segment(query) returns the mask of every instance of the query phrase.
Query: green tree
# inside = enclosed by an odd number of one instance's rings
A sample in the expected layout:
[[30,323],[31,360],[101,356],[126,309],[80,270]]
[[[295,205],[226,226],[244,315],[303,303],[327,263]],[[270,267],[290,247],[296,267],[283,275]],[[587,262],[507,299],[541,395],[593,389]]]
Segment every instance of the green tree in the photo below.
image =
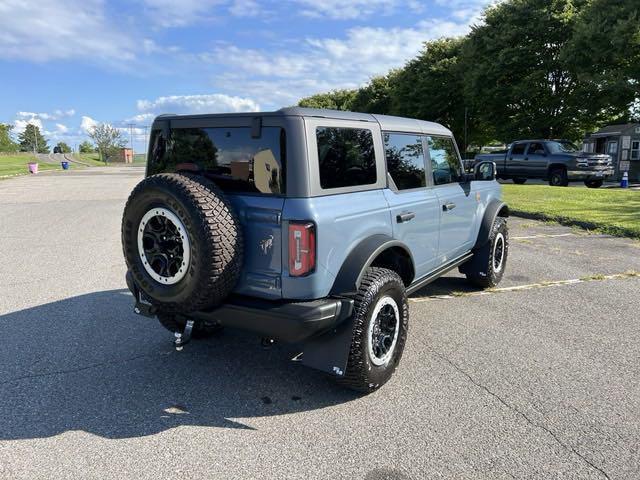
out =
[[351,106],[357,90],[334,90],[327,93],[322,93],[301,99],[298,105],[302,107],[317,108],[340,110],[351,110]]
[[572,61],[568,62],[564,53],[578,20],[578,13],[587,0],[511,0],[488,8],[485,12],[485,24],[473,28],[463,52],[463,63],[467,66],[465,74],[465,92],[474,112],[480,119],[493,127],[499,140],[506,142],[525,137],[558,137],[576,139],[581,137],[585,129],[592,127],[599,108],[580,96],[581,86]]
[[44,153],[49,153],[49,148],[47,141],[41,133],[39,127],[32,124],[27,124],[24,131],[18,135],[18,139],[21,151]]
[[13,125],[0,123],[0,152],[16,152],[19,150],[19,146],[11,137],[11,132],[13,128]]
[[95,146],[90,142],[86,140],[79,145],[79,152],[82,153],[94,153],[96,150]]
[[[397,115],[438,122],[452,129],[461,151],[465,149],[464,141],[465,111],[467,103],[464,93],[464,71],[473,67],[460,58],[467,38],[459,38],[445,38],[427,42],[419,55],[408,63],[395,77],[392,88],[390,112]],[[468,143],[481,143],[492,137],[492,133],[473,112],[471,108],[467,109],[467,119]]]
[[595,120],[604,121],[611,119],[619,121],[628,121],[630,113],[640,97],[640,3],[636,0],[591,0],[579,13],[572,37],[561,59],[571,65],[579,80],[578,98],[589,105]]
[[126,141],[123,136],[120,130],[108,124],[102,123],[92,128],[89,134],[89,136],[95,144],[102,160],[106,163],[118,154],[120,149],[126,145]]
[[72,151],[70,146],[64,142],[61,141],[57,143],[56,147],[58,147],[59,148],[61,153],[71,153]]
[[389,113],[391,109],[392,93],[392,87],[398,76],[398,71],[392,71],[389,74],[372,78],[368,84],[357,90],[350,104],[350,110],[359,112],[383,114]]

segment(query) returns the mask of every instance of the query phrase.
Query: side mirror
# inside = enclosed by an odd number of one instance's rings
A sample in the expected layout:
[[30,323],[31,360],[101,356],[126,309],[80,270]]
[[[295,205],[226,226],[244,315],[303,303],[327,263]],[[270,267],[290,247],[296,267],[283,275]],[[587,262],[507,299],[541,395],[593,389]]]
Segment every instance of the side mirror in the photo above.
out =
[[475,165],[474,170],[474,179],[477,181],[492,181],[496,180],[497,172],[497,167],[495,162],[489,161],[484,161]]

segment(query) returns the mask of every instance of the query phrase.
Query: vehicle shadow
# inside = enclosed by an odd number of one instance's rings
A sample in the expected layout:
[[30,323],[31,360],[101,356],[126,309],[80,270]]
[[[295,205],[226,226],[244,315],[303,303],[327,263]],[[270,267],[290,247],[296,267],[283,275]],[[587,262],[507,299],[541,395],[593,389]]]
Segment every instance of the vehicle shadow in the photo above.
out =
[[482,291],[480,289],[469,282],[465,277],[459,276],[444,276],[439,278],[435,281],[420,289],[410,295],[410,298],[420,298],[468,293]]
[[317,409],[354,400],[357,395],[345,390],[320,373],[289,361],[295,350],[277,345],[265,351],[255,337],[238,332],[224,331],[220,337],[191,342],[182,352],[174,352],[171,342],[172,336],[155,321],[132,314],[132,297],[127,290],[112,290],[83,295],[0,316],[0,328],[3,332],[3,346],[0,350],[0,440],[49,437],[71,430],[81,430],[110,439],[147,436],[182,425],[252,429],[242,420]]

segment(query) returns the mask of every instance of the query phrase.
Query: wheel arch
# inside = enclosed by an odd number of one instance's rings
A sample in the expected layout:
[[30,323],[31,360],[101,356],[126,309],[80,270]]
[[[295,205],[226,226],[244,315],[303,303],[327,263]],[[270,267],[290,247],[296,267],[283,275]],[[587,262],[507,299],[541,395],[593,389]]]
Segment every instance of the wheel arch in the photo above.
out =
[[480,227],[476,243],[473,248],[474,251],[485,245],[489,238],[493,224],[497,217],[504,217],[506,218],[510,216],[510,209],[506,203],[498,200],[493,200],[487,207],[484,214]]
[[405,244],[385,234],[377,234],[364,239],[349,252],[337,275],[331,290],[331,295],[344,295],[355,294],[360,285],[365,272],[368,267],[373,266],[388,268],[397,272],[402,279],[405,286],[409,286],[415,276],[415,266],[412,254]]

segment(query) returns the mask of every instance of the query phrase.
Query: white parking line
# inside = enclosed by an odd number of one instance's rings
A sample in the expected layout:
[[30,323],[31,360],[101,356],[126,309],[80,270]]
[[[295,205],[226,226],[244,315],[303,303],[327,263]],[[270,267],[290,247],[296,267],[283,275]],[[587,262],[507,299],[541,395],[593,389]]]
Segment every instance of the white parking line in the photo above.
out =
[[498,293],[502,293],[551,287],[579,284],[594,281],[600,281],[631,278],[636,277],[640,277],[640,272],[633,271],[629,271],[624,273],[605,275],[597,274],[577,279],[550,281],[530,284],[488,289],[488,290],[468,292],[459,292],[454,294],[442,295],[434,295],[418,298],[409,298],[410,302],[418,303],[433,300],[452,299],[462,297],[490,295]]
[[570,236],[577,236],[577,234],[573,233],[564,233],[562,234],[541,234],[526,236],[517,236],[509,237],[513,240],[529,239],[542,238],[554,238]]

